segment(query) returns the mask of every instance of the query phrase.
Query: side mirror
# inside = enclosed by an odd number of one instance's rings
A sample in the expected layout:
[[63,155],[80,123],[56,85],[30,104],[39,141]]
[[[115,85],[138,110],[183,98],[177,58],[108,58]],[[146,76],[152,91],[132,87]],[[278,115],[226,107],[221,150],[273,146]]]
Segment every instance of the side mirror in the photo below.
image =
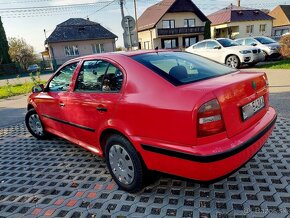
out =
[[215,46],[214,45],[214,49],[221,49],[221,46],[217,46],[219,45]]
[[255,43],[251,43],[252,46],[256,46],[258,44]]
[[44,85],[42,84],[35,86],[32,88],[32,93],[38,93],[44,91]]

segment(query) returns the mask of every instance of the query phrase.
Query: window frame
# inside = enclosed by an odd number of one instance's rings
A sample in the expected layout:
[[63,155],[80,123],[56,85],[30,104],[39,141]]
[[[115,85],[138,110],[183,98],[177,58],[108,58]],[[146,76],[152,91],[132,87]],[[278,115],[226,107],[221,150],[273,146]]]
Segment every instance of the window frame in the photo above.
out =
[[[165,49],[175,49],[179,47],[178,38],[165,38],[161,40],[162,48]],[[171,42],[171,48],[165,48],[165,41],[167,41],[170,40]],[[172,41],[175,40],[176,44],[175,42],[176,46],[177,47],[172,47]]]
[[[246,26],[246,33],[251,34],[254,32],[254,25],[248,25]],[[250,30],[248,31],[248,30]],[[248,28],[249,28],[249,29]]]
[[[92,52],[93,54],[97,54],[104,53],[105,52],[104,47],[104,43],[94,43],[96,44],[92,44]],[[99,51],[101,52],[96,52]]]
[[[187,36],[183,37],[183,45],[186,49],[187,48],[193,45],[198,42],[198,36]],[[190,43],[190,39],[192,39],[195,38],[196,42],[194,44],[187,46],[186,45],[186,39],[189,39],[189,45]]]
[[[191,19],[184,19],[184,27],[195,27],[196,25],[196,20],[193,18],[189,18]],[[189,26],[189,21],[193,21],[193,26]]]
[[[171,29],[175,28],[175,20],[173,19],[169,20],[162,20],[162,28],[165,29]],[[169,22],[169,27],[164,27],[164,22]],[[173,28],[172,25],[172,21],[173,23]]]
[[[94,59],[89,59],[83,60],[80,64],[80,68],[76,76],[76,79],[74,84],[73,91],[75,93],[94,93],[98,94],[109,93],[113,93],[118,94],[116,93],[121,93],[123,89],[125,81],[125,74],[122,68],[118,66],[116,65],[118,64],[113,63],[109,60],[105,59],[100,59],[102,58],[97,59],[93,58]],[[121,72],[123,76],[123,80],[122,85],[120,89],[121,90],[115,91],[111,91],[95,90],[97,91],[91,90],[86,91],[84,90],[76,90],[77,86],[78,78],[80,75],[81,69],[86,61],[101,61],[109,63],[104,74],[104,77],[102,81],[101,88],[103,85],[104,79],[107,74],[108,70],[111,65],[116,68]]]
[[[266,24],[260,24],[259,30],[260,32],[265,32],[266,31]],[[262,30],[262,29],[264,29]],[[262,28],[263,27],[263,28]]]
[[[74,61],[72,62],[71,62],[63,66],[62,68],[58,69],[51,79],[49,80],[46,86],[44,91],[47,92],[67,92],[69,91],[71,86],[72,86],[73,83],[74,85],[73,79],[77,69],[78,69],[80,62],[81,61]],[[62,70],[63,69],[70,65],[73,65],[71,64],[76,64],[76,66],[72,74],[72,76],[70,80],[70,84],[69,85],[68,90],[63,91],[61,90],[57,91],[59,90],[50,90],[50,87],[49,86],[52,80],[59,75]]]
[[[79,49],[78,50],[78,45],[65,45],[64,48],[64,53],[66,57],[73,57],[80,56]],[[74,54],[71,54],[70,52],[70,50],[71,52],[70,47],[72,48]],[[67,48],[68,50],[70,54],[67,53]],[[77,50],[77,55],[76,53]]]
[[146,50],[149,50],[150,48],[150,41],[144,41],[144,45],[143,43],[144,47],[142,47]]

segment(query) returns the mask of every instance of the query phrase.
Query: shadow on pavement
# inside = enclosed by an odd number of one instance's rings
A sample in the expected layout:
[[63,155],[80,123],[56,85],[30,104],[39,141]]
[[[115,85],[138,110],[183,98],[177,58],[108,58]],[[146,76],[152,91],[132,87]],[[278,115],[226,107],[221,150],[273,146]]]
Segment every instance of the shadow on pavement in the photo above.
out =
[[2,128],[11,125],[16,124],[20,122],[24,122],[24,117],[26,112],[26,108],[14,108],[0,107],[0,128]]
[[290,120],[290,112],[289,114],[290,106],[290,92],[288,91],[289,92],[285,91],[287,92],[271,93],[270,94],[270,103],[276,110],[280,116],[281,117],[286,118]]

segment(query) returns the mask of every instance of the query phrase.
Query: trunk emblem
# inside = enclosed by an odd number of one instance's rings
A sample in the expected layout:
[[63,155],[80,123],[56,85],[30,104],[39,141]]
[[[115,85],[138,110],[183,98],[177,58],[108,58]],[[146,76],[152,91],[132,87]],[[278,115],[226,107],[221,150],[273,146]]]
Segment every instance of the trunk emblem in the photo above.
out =
[[257,85],[255,81],[254,81],[252,81],[252,87],[255,91],[257,87]]

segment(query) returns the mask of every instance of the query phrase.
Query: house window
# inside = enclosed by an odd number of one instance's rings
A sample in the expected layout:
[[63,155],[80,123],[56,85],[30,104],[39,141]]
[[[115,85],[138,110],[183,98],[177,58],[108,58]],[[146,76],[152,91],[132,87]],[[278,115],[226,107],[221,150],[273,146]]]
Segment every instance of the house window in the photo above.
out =
[[254,25],[248,25],[250,26],[246,26],[246,33],[253,33]]
[[184,44],[183,42],[185,48],[186,48],[196,43],[197,41],[197,37],[196,36],[194,37],[184,37],[183,40]]
[[163,20],[162,22],[163,28],[175,28],[175,20]]
[[96,44],[92,45],[93,54],[94,53],[103,53],[104,51],[104,45],[102,44]]
[[150,42],[149,41],[145,41],[147,42],[144,42],[144,49],[149,49]]
[[195,19],[184,19],[184,27],[194,27],[195,25]]
[[79,55],[78,46],[74,45],[75,46],[65,46],[64,51],[65,49],[65,55],[68,56],[77,56]]
[[266,30],[266,24],[261,24],[260,27],[260,32],[265,32]]
[[173,38],[175,39],[164,39],[162,40],[162,44],[163,48],[168,49],[170,49],[177,48],[178,44],[177,38]]

